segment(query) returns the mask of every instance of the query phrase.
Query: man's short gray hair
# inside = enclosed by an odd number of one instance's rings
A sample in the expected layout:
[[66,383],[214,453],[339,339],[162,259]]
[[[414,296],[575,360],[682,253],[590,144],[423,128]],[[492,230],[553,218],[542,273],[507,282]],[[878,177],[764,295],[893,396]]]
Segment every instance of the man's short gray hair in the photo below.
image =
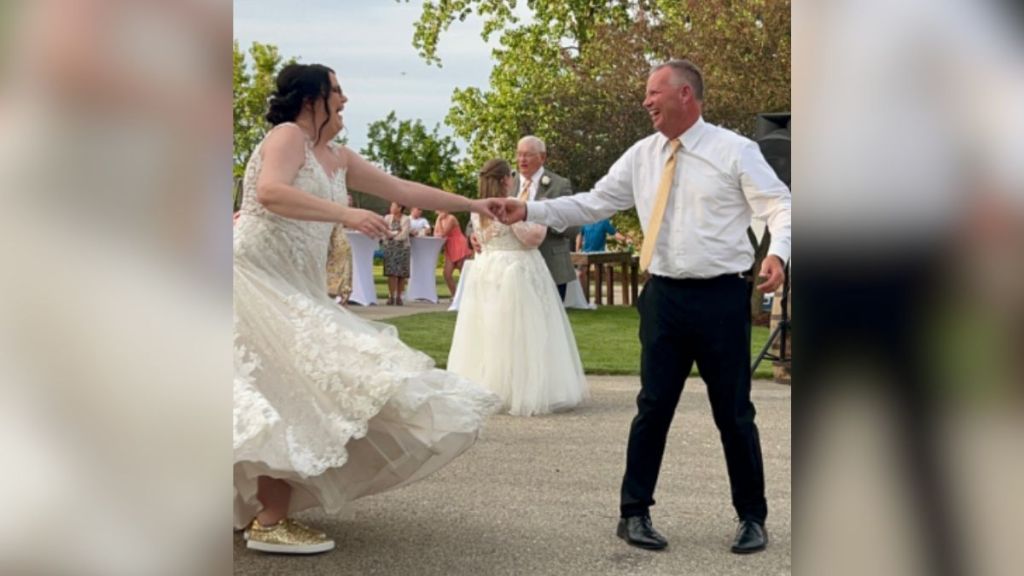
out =
[[703,102],[703,95],[704,89],[703,80],[703,76],[700,68],[690,61],[685,59],[674,59],[655,66],[651,71],[652,74],[663,68],[670,68],[673,72],[673,85],[679,86],[685,83],[692,87],[696,100]]
[[546,154],[546,147],[544,141],[537,137],[532,135],[527,135],[519,140],[518,144],[527,144],[532,151]]

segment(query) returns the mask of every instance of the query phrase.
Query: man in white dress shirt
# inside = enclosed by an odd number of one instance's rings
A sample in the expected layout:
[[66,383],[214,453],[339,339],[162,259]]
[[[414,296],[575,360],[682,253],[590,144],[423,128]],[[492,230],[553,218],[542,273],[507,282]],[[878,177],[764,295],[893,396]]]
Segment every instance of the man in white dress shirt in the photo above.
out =
[[414,237],[428,237],[431,233],[431,227],[429,221],[423,217],[422,210],[417,207],[412,207],[410,210],[410,235]]
[[764,550],[768,539],[764,526],[767,513],[762,459],[754,407],[750,399],[750,283],[741,275],[753,267],[754,251],[745,233],[753,215],[766,221],[772,241],[760,272],[759,290],[770,292],[782,284],[790,249],[790,191],[777,177],[754,142],[731,131],[707,123],[702,119],[703,81],[700,70],[688,60],[674,60],[656,67],[649,76],[644,104],[658,132],[632,145],[590,192],[541,202],[504,201],[505,221],[527,220],[560,229],[600,220],[635,205],[645,234],[640,264],[651,274],[637,302],[640,316],[641,390],[637,398],[638,412],[631,425],[620,504],[618,536],[634,546],[658,550],[668,543],[651,525],[650,512],[669,428],[687,376],[695,362],[706,384],[714,418],[723,443],[734,506],[740,522],[731,550],[737,554]]

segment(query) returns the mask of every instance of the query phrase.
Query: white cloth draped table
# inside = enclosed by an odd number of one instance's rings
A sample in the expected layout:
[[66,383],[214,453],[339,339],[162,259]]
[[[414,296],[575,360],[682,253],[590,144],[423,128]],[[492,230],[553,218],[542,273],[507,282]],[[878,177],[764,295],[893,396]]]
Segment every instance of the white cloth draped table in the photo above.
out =
[[364,306],[375,305],[377,301],[373,275],[373,256],[379,245],[379,241],[371,238],[358,231],[346,230],[346,236],[350,243],[353,261],[352,272],[352,291],[348,301]]
[[423,237],[413,237],[410,239],[411,249],[410,276],[405,293],[405,299],[410,301],[423,300],[438,303],[436,284],[436,268],[440,252],[447,238]]
[[588,303],[584,295],[580,282],[576,278],[570,282],[566,284],[566,292],[564,302],[565,308],[584,309],[592,310],[597,308],[596,304]]
[[457,311],[460,303],[463,292],[463,288],[465,284],[465,280],[470,270],[473,263],[472,259],[467,258],[463,261],[463,265],[459,276],[459,280],[457,285],[456,292],[453,296],[448,311]]

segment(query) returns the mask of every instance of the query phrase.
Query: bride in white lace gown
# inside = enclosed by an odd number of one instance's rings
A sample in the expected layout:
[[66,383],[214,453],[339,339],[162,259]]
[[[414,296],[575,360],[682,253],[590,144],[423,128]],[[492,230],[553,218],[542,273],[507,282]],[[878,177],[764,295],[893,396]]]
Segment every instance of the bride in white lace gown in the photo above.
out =
[[346,101],[331,69],[317,65],[290,65],[281,71],[267,118],[275,126],[253,153],[245,174],[241,214],[234,228],[234,525],[245,530],[249,548],[270,552],[311,553],[332,549],[334,541],[287,518],[302,509],[319,508],[331,514],[342,513],[353,499],[412,483],[441,468],[473,444],[486,417],[500,406],[497,397],[464,378],[435,368],[429,357],[400,343],[394,327],[363,320],[330,300],[325,289],[327,252],[332,229],[336,223],[379,237],[386,231],[381,216],[347,206],[347,183],[387,199],[433,209],[487,211],[487,204],[389,176],[343,146],[328,144],[342,128],[341,113]]
[[[500,396],[508,413],[527,416],[567,410],[578,405],[588,397],[588,389],[572,330],[556,287],[542,256],[536,248],[544,240],[545,226],[528,223],[506,224],[473,214],[473,226],[482,249],[465,281],[447,366],[450,370],[482,384]],[[491,160],[485,164],[480,176],[480,198],[506,198],[513,181],[508,164],[502,160]]]

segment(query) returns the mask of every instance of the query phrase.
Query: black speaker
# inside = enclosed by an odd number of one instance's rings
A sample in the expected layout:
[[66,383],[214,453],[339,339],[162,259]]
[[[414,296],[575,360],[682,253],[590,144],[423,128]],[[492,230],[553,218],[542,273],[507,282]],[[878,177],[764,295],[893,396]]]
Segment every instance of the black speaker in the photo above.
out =
[[756,121],[756,140],[765,158],[778,176],[787,186],[791,186],[791,133],[790,128],[791,112],[780,112],[778,113],[758,113]]
[[[756,141],[767,161],[781,181],[785,183],[787,187],[791,186],[791,152],[790,111],[777,113],[758,113],[756,120]],[[791,294],[790,281],[790,269],[787,263],[785,270],[785,280],[782,289],[781,312],[777,321],[773,314],[770,326],[774,327],[766,343],[752,365],[751,372],[756,371],[758,365],[764,359],[772,360],[775,366],[784,370],[787,375],[791,366],[789,298]],[[752,230],[748,230],[748,236],[755,247],[758,258],[762,258],[767,251],[771,236],[766,232],[759,245]],[[770,351],[777,339],[779,343],[779,351],[776,355]],[[779,382],[779,372],[776,370],[776,381]]]

